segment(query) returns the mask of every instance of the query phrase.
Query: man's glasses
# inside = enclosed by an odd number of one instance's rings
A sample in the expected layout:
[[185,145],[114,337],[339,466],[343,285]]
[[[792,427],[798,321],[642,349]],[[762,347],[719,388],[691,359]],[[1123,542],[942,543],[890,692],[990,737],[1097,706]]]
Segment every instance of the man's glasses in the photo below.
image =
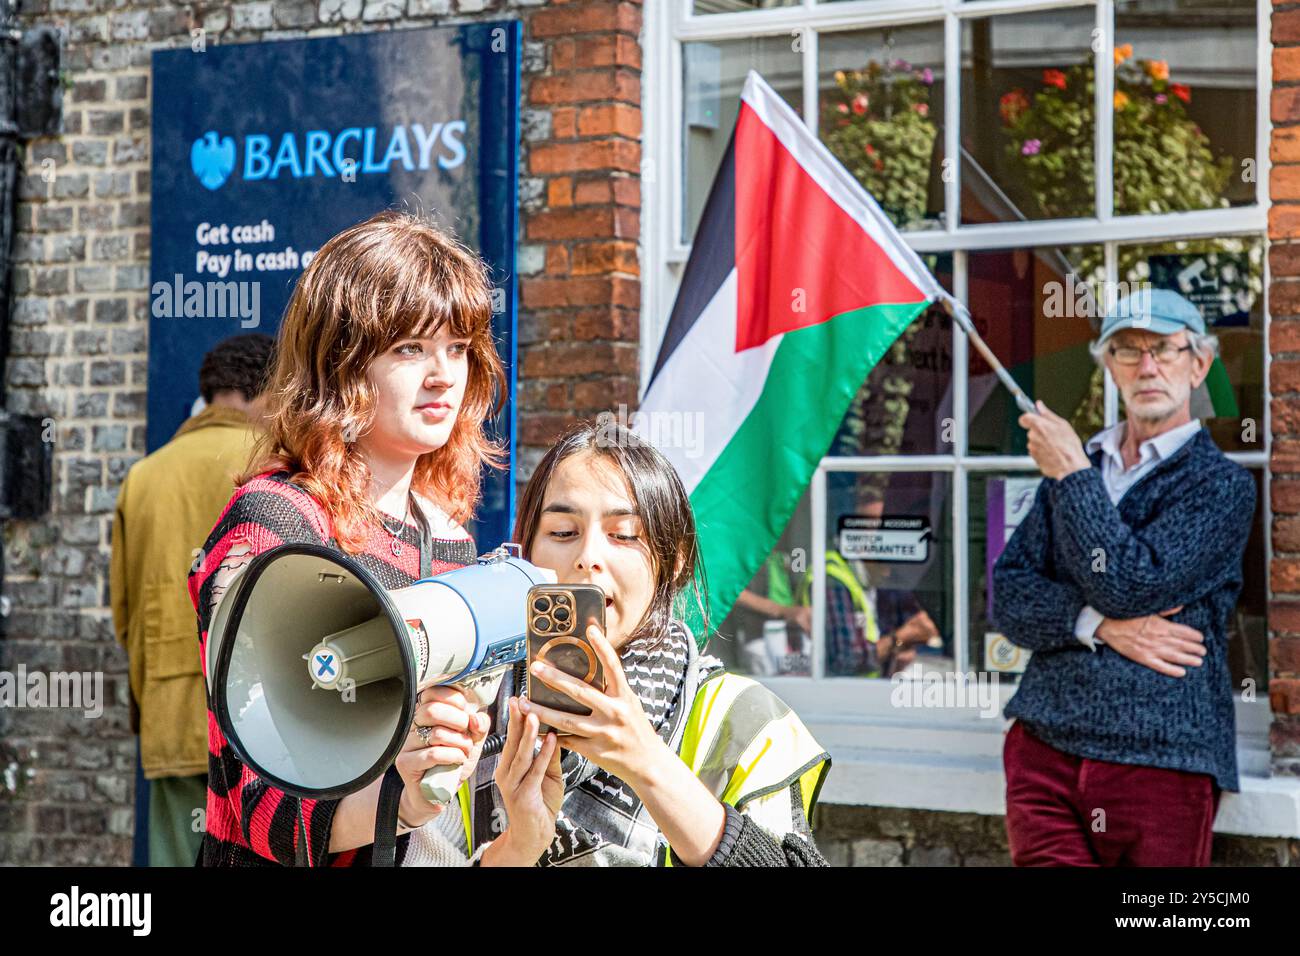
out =
[[1176,362],[1181,352],[1192,350],[1190,345],[1178,347],[1166,342],[1162,342],[1152,347],[1146,348],[1141,348],[1129,346],[1110,347],[1109,353],[1117,363],[1127,366],[1133,366],[1140,363],[1143,353],[1149,353],[1156,362],[1162,365],[1169,365]]

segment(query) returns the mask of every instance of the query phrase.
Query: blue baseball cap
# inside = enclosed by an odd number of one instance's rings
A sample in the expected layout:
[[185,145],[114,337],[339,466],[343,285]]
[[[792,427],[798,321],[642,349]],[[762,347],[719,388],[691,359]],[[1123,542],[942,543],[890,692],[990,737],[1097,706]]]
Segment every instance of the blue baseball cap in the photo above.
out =
[[1180,331],[1189,331],[1204,335],[1206,330],[1204,319],[1199,308],[1183,296],[1170,289],[1148,289],[1130,294],[1122,299],[1103,317],[1099,340],[1104,341],[1120,330],[1134,328],[1160,335],[1172,335]]

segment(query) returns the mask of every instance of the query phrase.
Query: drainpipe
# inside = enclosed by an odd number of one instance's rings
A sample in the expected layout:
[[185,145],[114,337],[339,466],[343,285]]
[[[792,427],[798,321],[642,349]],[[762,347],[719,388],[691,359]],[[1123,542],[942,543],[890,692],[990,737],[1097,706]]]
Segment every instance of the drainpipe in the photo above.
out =
[[[7,366],[12,300],[12,248],[16,228],[17,194],[24,140],[56,134],[62,132],[61,35],[54,27],[39,27],[23,30],[17,18],[17,0],[0,0],[0,375]],[[0,528],[11,519],[32,520],[48,514],[51,500],[54,422],[33,416],[8,413],[7,385],[0,381]],[[5,634],[9,605],[8,596],[0,596],[0,637]],[[0,589],[4,581],[3,538],[0,538]]]

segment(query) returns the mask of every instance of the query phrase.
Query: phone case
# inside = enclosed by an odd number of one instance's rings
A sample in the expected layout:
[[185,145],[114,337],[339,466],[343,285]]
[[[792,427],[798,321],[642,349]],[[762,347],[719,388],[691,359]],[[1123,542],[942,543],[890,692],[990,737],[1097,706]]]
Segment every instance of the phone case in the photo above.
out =
[[[527,699],[546,707],[583,716],[590,714],[590,709],[579,704],[567,695],[550,687],[532,675],[530,666],[534,660],[541,659],[570,675],[599,689],[604,690],[603,670],[598,657],[586,637],[587,626],[594,622],[604,631],[605,594],[595,585],[542,584],[530,588],[527,600],[528,650]],[[544,734],[549,728],[544,722],[539,731]]]

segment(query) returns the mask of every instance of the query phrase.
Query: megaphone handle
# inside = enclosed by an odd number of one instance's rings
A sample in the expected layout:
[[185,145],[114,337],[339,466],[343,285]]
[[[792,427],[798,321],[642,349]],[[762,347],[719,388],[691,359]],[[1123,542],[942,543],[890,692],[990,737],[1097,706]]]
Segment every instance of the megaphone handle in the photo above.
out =
[[[460,786],[460,767],[455,765],[440,765],[425,772],[420,785],[422,795],[428,802],[445,805],[451,802]],[[471,699],[475,700],[480,708],[494,701],[507,668],[503,666],[487,672],[479,672],[463,683],[453,685]]]
[[428,770],[422,778],[420,786],[421,792],[425,799],[431,803],[444,805],[450,803],[455,796],[460,784],[460,767],[455,765],[441,765]]

